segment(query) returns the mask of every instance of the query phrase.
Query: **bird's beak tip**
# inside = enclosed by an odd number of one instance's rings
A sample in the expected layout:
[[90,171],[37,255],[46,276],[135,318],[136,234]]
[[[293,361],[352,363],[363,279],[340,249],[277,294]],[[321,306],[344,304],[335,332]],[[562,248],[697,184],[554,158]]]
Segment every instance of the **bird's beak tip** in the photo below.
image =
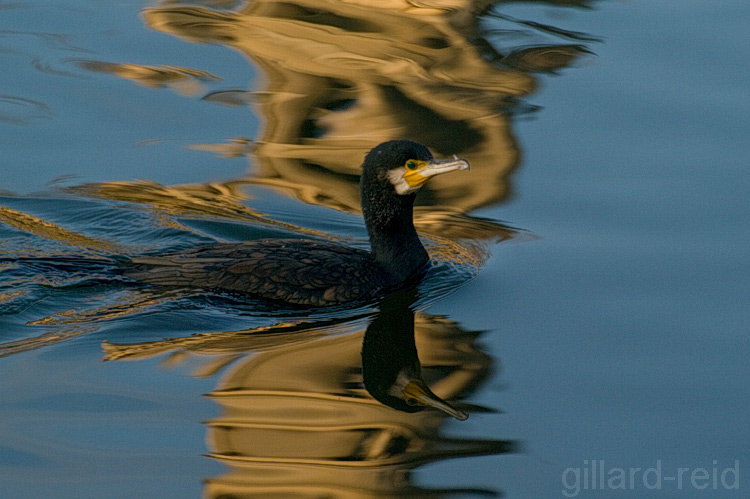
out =
[[468,419],[469,415],[463,411],[455,408],[437,396],[421,381],[411,381],[405,390],[405,394],[417,400],[420,405],[437,409],[461,421]]

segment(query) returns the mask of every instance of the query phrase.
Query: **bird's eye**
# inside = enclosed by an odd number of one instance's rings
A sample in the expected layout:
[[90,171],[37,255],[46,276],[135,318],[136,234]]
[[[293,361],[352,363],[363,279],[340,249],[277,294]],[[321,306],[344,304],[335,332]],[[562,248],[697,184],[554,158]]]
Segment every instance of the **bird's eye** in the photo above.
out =
[[415,161],[411,160],[410,160],[406,162],[406,166],[409,170],[413,170],[417,168],[417,164]]
[[409,397],[405,399],[405,402],[410,406],[415,406],[419,404],[418,400],[412,397]]

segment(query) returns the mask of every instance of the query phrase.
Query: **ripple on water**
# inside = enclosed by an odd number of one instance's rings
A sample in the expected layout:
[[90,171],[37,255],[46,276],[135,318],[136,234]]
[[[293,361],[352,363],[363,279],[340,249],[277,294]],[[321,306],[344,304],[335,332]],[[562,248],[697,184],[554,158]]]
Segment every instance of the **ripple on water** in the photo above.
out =
[[54,115],[52,108],[48,105],[40,101],[22,97],[4,94],[0,94],[0,122],[18,126],[32,125],[44,120],[51,119]]
[[[314,309],[287,307],[242,296],[188,289],[163,289],[140,286],[117,274],[117,261],[128,256],[187,248],[224,240],[249,240],[266,237],[279,237],[279,228],[266,224],[253,213],[247,217],[193,216],[146,208],[139,203],[53,194],[33,197],[2,198],[6,222],[2,234],[4,243],[0,283],[0,312],[4,312],[6,329],[0,341],[0,357],[32,350],[80,336],[106,332],[107,340],[127,341],[185,337],[209,332],[236,331],[264,328],[303,330],[313,324],[320,331],[346,324],[361,324],[378,311],[377,301]],[[477,275],[494,240],[512,237],[507,228],[463,215],[432,220],[423,227],[443,236],[426,235],[424,242],[433,259],[418,287],[419,297],[413,308],[423,310],[443,299]],[[310,226],[318,237],[329,233],[331,239],[359,247],[367,248],[366,235],[359,216],[335,214],[324,219],[299,210],[284,225],[283,237],[309,237]],[[300,233],[290,232],[300,226]]]

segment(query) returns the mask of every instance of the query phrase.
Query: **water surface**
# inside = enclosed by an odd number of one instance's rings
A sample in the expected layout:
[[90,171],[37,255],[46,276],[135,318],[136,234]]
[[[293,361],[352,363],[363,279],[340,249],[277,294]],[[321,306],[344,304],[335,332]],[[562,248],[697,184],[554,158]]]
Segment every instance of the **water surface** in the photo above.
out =
[[[2,7],[0,118],[3,180],[0,201],[0,359],[1,383],[0,480],[8,497],[272,497],[385,497],[427,495],[438,497],[743,497],[747,462],[748,247],[747,92],[742,73],[748,9],[743,3],[682,3],[678,11],[644,3],[566,2],[495,3],[483,12],[420,7],[371,8],[350,3],[206,2],[118,5],[81,2],[6,5]],[[462,423],[435,411],[402,412],[376,401],[362,385],[362,342],[369,325],[384,313],[377,304],[313,311],[285,310],[233,296],[136,287],[113,272],[112,260],[215,242],[277,237],[320,237],[366,248],[356,180],[364,151],[389,138],[410,138],[425,143],[438,155],[458,154],[471,160],[472,170],[433,180],[420,195],[415,222],[435,262],[412,304],[415,343],[428,385],[471,417]]]

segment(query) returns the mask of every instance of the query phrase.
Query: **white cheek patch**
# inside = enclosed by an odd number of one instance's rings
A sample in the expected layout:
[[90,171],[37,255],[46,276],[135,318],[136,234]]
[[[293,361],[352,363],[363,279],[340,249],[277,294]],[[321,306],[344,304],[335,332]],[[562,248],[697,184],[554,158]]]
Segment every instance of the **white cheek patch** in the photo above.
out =
[[406,371],[402,369],[398,374],[396,379],[393,384],[389,389],[388,394],[400,399],[404,400],[404,391],[410,380],[409,376],[404,372]]
[[413,193],[420,189],[418,187],[415,188],[410,186],[404,178],[404,174],[406,173],[406,168],[396,168],[388,171],[388,176],[389,180],[393,185],[397,194],[401,195],[405,195]]

